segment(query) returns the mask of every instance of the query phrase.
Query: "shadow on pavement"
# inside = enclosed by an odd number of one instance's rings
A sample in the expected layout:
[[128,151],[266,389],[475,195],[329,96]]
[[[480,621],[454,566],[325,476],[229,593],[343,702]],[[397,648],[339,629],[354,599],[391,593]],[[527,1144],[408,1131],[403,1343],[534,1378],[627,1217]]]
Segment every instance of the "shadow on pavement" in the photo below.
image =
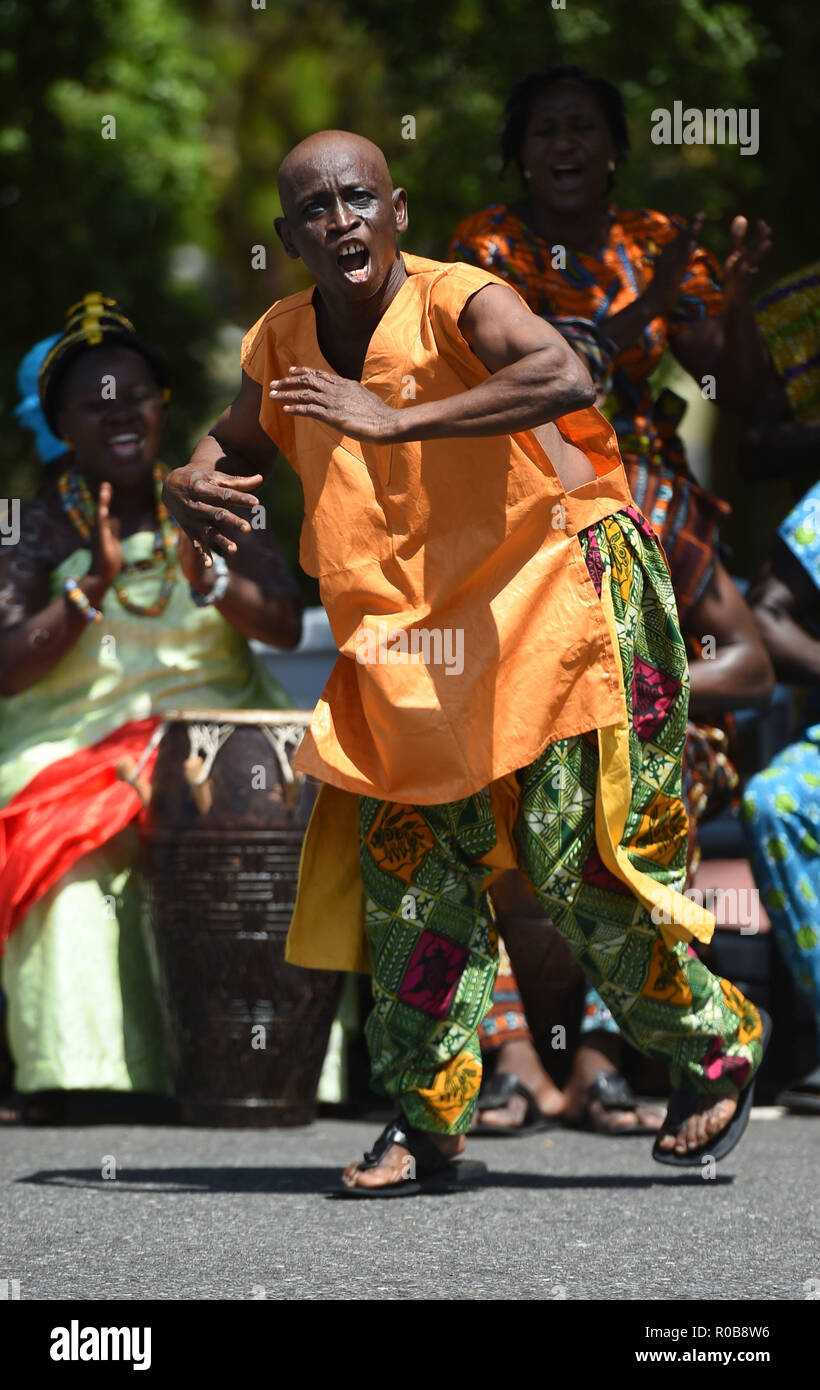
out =
[[331,1168],[285,1167],[199,1167],[137,1168],[119,1169],[115,1177],[103,1179],[99,1168],[89,1168],[41,1170],[16,1180],[21,1183],[111,1192],[117,1190],[131,1193],[167,1191],[170,1196],[185,1193],[304,1193],[321,1192],[338,1182],[341,1166]]
[[[194,1167],[121,1169],[114,1177],[103,1179],[98,1168],[41,1170],[18,1179],[19,1183],[121,1193],[166,1192],[170,1195],[204,1193],[325,1194],[339,1185],[341,1166],[332,1168],[292,1167]],[[706,1183],[698,1169],[687,1173],[673,1173],[655,1176],[593,1175],[556,1175],[522,1172],[490,1171],[482,1182],[461,1189],[462,1193],[472,1190],[492,1188],[546,1190],[564,1190],[607,1189],[640,1190],[669,1185],[722,1186],[735,1181],[730,1175],[717,1175]]]

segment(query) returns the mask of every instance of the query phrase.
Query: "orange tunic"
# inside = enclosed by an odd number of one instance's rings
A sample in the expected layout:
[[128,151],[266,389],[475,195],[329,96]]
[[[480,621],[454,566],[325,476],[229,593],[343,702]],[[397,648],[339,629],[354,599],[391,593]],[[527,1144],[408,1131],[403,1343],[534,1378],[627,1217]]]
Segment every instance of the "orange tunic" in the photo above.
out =
[[[511,435],[374,445],[355,441],[317,420],[287,415],[268,395],[269,382],[297,364],[331,370],[318,345],[311,289],[276,302],[245,337],[242,353],[243,370],[263,387],[260,422],[301,478],[305,502],[300,562],[315,577],[340,654],[296,759],[299,769],[344,790],[405,803],[432,804],[457,800],[530,763],[554,740],[618,724],[623,712],[615,647],[575,533],[632,502],[614,432],[596,409],[583,410],[555,421],[563,436],[589,456],[598,477],[566,494],[548,458],[530,430]],[[372,334],[361,382],[393,407],[443,398],[477,385],[490,375],[459,332],[458,317],[473,293],[498,278],[480,268],[404,255],[407,277]],[[419,661],[402,658],[402,649],[417,652],[420,632],[427,632]]]

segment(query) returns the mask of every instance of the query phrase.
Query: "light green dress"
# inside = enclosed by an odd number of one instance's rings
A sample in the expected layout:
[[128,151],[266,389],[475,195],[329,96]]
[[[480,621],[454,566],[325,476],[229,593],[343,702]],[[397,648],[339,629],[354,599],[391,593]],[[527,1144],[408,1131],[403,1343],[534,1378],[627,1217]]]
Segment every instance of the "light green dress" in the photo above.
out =
[[[139,926],[140,894],[136,864],[137,836],[133,824],[98,850],[83,857],[35,906],[9,939],[3,960],[2,985],[7,998],[9,1041],[16,1066],[15,1087],[23,1093],[47,1089],[100,1089],[166,1092],[171,1091],[153,988]],[[0,803],[4,804],[46,766],[98,741],[127,721],[142,719],[175,707],[286,709],[291,703],[285,691],[265,670],[248,645],[212,607],[198,609],[191,600],[188,584],[179,572],[168,606],[158,618],[138,617],[124,609],[112,588],[104,598],[104,621],[89,625],[68,655],[46,678],[0,705]],[[126,576],[129,597],[143,606],[156,600],[162,571],[156,567]],[[82,577],[91,563],[88,550],[77,550],[52,573],[52,597],[60,593],[66,576]],[[141,532],[123,541],[127,562],[153,558],[153,533]]]

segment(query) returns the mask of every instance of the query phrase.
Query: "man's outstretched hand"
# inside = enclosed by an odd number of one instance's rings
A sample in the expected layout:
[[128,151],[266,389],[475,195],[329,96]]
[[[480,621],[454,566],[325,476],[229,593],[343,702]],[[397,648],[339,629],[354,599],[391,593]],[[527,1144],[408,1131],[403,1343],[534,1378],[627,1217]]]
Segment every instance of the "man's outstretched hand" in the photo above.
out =
[[286,378],[270,382],[270,396],[288,414],[305,416],[321,421],[355,440],[380,444],[394,442],[401,412],[386,405],[379,397],[356,381],[340,377],[322,370],[304,367],[293,367]]
[[244,511],[260,503],[252,490],[264,481],[261,474],[245,477],[205,470],[193,462],[171,472],[164,481],[163,498],[170,512],[190,539],[197,554],[201,556],[207,568],[211,566],[214,551],[227,559],[237,548],[232,536],[248,533],[252,528],[245,517],[235,515],[229,508],[236,505]]

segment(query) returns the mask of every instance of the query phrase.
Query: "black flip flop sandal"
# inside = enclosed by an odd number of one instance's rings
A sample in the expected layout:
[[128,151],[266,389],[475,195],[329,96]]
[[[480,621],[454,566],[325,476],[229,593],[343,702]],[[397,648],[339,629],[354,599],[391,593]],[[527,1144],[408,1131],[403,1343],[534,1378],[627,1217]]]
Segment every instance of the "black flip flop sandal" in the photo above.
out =
[[[737,1144],[742,1137],[748,1124],[752,1108],[756,1074],[739,1093],[737,1107],[729,1123],[705,1144],[682,1155],[659,1147],[660,1138],[669,1133],[677,1131],[694,1112],[703,1092],[676,1091],[672,1096],[665,1121],[652,1149],[652,1157],[660,1163],[681,1167],[700,1167],[703,1158],[708,1157],[717,1161],[725,1157]],[[764,1056],[772,1034],[772,1020],[765,1010],[758,1008],[762,1026],[762,1047]]]
[[545,1131],[556,1127],[558,1122],[543,1116],[532,1092],[514,1074],[496,1072],[483,1083],[477,1104],[478,1115],[484,1110],[503,1109],[516,1094],[525,1100],[527,1108],[523,1123],[519,1126],[475,1123],[469,1134],[476,1136],[520,1137]]
[[[616,1070],[603,1070],[595,1076],[588,1089],[587,1104],[596,1099],[607,1112],[638,1111],[639,1102],[626,1078]],[[656,1135],[659,1130],[640,1122],[626,1126],[610,1129],[602,1129],[597,1126],[586,1110],[583,1117],[576,1121],[566,1121],[568,1127],[581,1129],[605,1138]]]
[[487,1166],[484,1162],[447,1158],[423,1131],[410,1127],[402,1118],[396,1118],[387,1125],[371,1149],[364,1156],[362,1168],[376,1167],[390,1146],[396,1144],[409,1149],[413,1162],[407,1176],[398,1182],[379,1187],[341,1187],[328,1193],[333,1197],[386,1199],[433,1193],[438,1194],[458,1191],[481,1180],[487,1173]]
[[820,1064],[814,1070],[804,1077],[790,1083],[786,1089],[777,1096],[776,1104],[785,1107],[794,1113],[805,1115],[820,1115]]

